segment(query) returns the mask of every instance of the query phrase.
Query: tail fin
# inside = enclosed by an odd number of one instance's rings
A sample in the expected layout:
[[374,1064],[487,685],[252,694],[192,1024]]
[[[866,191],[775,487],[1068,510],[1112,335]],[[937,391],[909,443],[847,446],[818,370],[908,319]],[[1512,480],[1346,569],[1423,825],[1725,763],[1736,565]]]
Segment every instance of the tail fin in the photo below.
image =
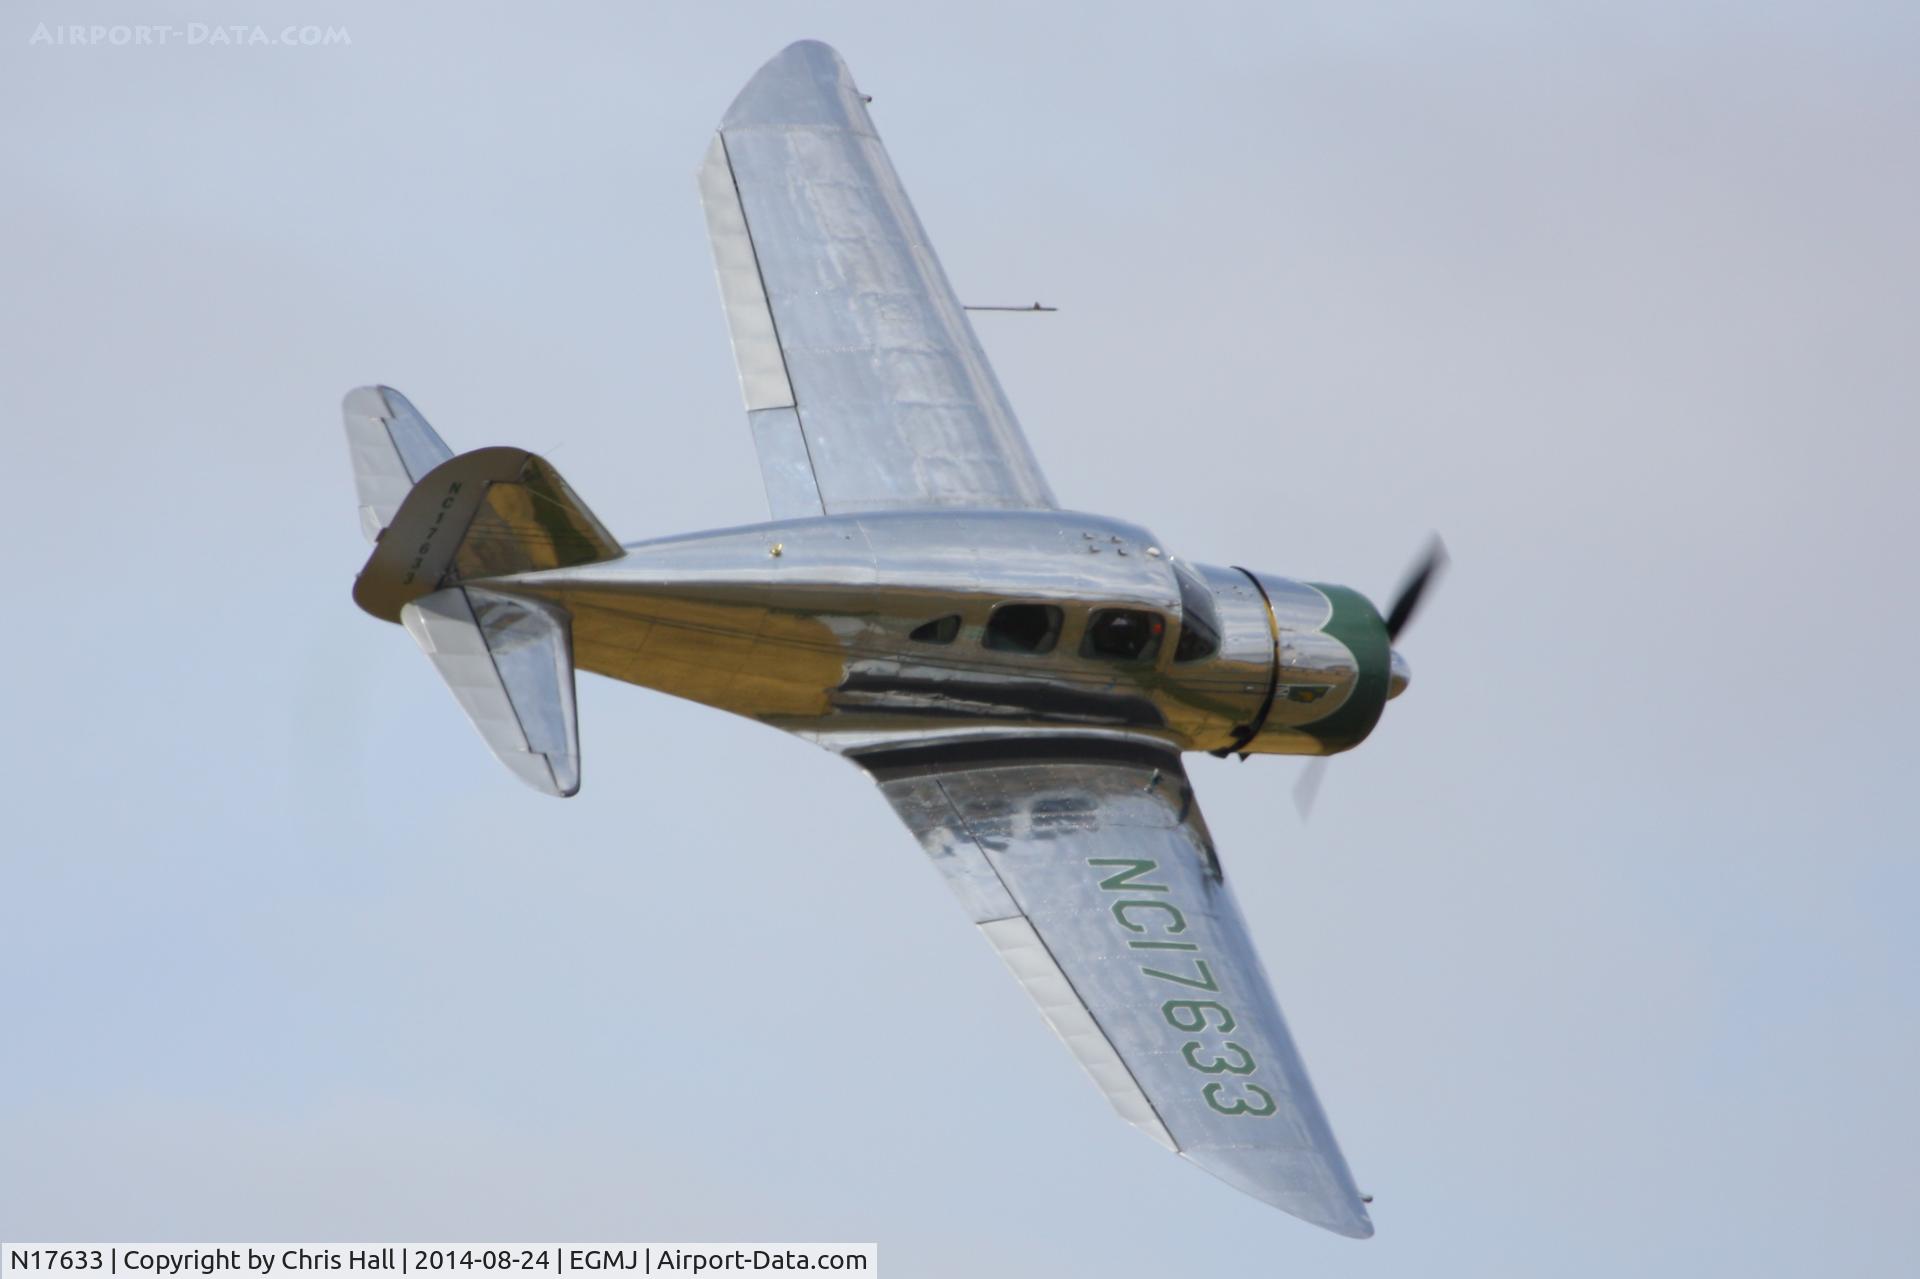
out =
[[375,546],[353,589],[356,602],[375,617],[402,623],[430,657],[491,749],[522,780],[546,793],[568,797],[578,790],[580,776],[569,615],[559,607],[488,588],[490,578],[618,558],[624,551],[546,461],[524,450],[494,447],[454,456],[408,401],[391,388],[371,387],[350,392],[343,406],[364,528]]
[[399,621],[402,607],[412,600],[456,584],[618,558],[625,552],[545,460],[515,447],[488,447],[451,457],[422,475],[391,514],[354,586],[354,599],[364,610],[384,620]]
[[369,542],[376,541],[414,484],[432,469],[453,456],[450,450],[405,397],[389,387],[359,387],[346,396],[343,409],[364,534]]

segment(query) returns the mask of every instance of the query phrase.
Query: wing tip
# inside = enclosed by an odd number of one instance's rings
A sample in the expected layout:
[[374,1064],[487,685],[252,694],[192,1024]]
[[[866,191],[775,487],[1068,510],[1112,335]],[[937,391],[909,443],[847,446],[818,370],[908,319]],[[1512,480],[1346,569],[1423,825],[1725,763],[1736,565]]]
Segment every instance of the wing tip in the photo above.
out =
[[392,386],[377,383],[356,387],[346,393],[342,402],[343,412],[350,416],[356,415],[378,420],[391,420],[399,418],[416,418],[424,425],[424,417],[404,394]]
[[495,753],[514,775],[530,788],[542,794],[561,799],[571,798],[579,792],[581,784],[578,755],[552,755],[541,751],[503,752],[496,748]]
[[365,385],[354,388],[346,393],[342,401],[343,413],[349,416],[360,416],[372,418],[383,418],[389,415],[384,395],[391,389],[381,385]]
[[1307,1167],[1300,1166],[1299,1154],[1254,1147],[1182,1150],[1180,1156],[1243,1193],[1306,1222],[1347,1238],[1364,1239],[1373,1237],[1375,1228],[1364,1202],[1349,1179],[1317,1157],[1311,1157]]
[[844,59],[832,46],[818,40],[804,39],[788,45],[759,68],[735,98],[720,123],[722,131],[758,125],[806,125],[839,127],[865,133],[873,131],[865,113],[865,105]]
[[787,45],[769,61],[769,65],[784,59],[827,59],[844,67],[844,60],[835,48],[826,42],[812,38],[802,38]]
[[1311,1218],[1304,1218],[1313,1224],[1320,1225],[1329,1230],[1344,1237],[1360,1240],[1372,1238],[1375,1233],[1375,1227],[1368,1212],[1362,1207],[1358,1207],[1352,1214],[1336,1220],[1318,1220]]

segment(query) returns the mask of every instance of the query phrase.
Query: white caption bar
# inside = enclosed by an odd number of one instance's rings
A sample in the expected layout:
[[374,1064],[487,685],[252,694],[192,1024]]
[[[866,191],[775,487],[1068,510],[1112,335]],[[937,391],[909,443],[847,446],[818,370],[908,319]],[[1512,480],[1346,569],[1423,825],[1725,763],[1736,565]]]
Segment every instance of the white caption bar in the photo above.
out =
[[790,1273],[877,1274],[877,1243],[441,1243],[267,1244],[257,1243],[125,1244],[40,1243],[0,1244],[0,1277],[57,1275],[66,1279],[129,1276],[133,1279],[170,1279],[174,1277],[347,1275],[401,1276],[538,1275],[546,1276],[703,1275]]

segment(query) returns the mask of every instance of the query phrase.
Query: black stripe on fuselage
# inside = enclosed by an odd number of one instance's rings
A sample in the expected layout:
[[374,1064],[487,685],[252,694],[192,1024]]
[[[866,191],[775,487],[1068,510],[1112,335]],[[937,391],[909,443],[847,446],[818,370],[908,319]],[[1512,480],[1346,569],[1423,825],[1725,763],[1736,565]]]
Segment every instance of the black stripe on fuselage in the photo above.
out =
[[1032,764],[1121,764],[1156,770],[1185,779],[1179,752],[1164,744],[1136,739],[1037,733],[999,738],[972,738],[902,747],[883,747],[849,753],[848,757],[882,782],[905,776],[958,771],[971,768],[1009,767]]
[[879,699],[874,701],[835,702],[839,709],[850,712],[892,712],[960,718],[1005,719],[1011,711],[1043,719],[1113,724],[1117,726],[1163,728],[1166,720],[1152,700],[1134,693],[1098,692],[1067,686],[1057,681],[959,678],[917,678],[856,672],[849,674],[835,692]]

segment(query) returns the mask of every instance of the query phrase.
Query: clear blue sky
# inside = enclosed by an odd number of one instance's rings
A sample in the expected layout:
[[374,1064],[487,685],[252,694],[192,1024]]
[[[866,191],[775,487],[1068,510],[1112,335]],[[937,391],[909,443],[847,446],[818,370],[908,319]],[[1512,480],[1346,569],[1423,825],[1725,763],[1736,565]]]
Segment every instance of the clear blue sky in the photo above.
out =
[[[0,950],[0,1238],[877,1239],[889,1274],[1894,1274],[1920,1255],[1920,1015],[1912,677],[1920,199],[1920,18],[1898,4],[590,5],[39,3],[0,21],[0,347],[12,465]],[[1177,552],[1387,593],[1429,528],[1446,533],[1455,566],[1407,643],[1416,681],[1369,743],[1334,766],[1310,828],[1291,809],[1291,762],[1194,762],[1201,801],[1380,1233],[1362,1245],[1311,1230],[1165,1155],[1114,1117],[965,920],[872,786],[839,760],[750,723],[588,676],[580,688],[585,791],[561,804],[500,770],[407,637],[358,613],[347,594],[363,555],[337,407],[346,388],[378,379],[405,389],[456,449],[507,442],[543,450],[625,539],[764,517],[691,176],[715,121],[761,60],[805,35],[844,51],[959,290],[971,301],[1056,303],[1057,316],[982,316],[984,340],[1062,501],[1143,521]],[[38,21],[341,25],[352,44],[324,49],[34,46]]]

